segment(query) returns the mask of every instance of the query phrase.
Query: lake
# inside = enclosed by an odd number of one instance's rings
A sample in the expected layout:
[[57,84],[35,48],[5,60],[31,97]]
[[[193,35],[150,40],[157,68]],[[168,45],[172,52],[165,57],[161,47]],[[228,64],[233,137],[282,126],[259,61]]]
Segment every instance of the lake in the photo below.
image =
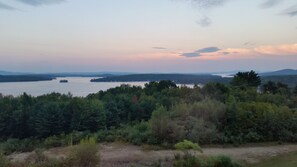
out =
[[[18,96],[24,93],[25,92],[33,96],[38,96],[54,92],[65,94],[70,93],[74,96],[79,96],[84,97],[91,93],[96,93],[101,90],[105,90],[119,86],[122,84],[128,84],[138,86],[145,86],[143,85],[147,82],[131,82],[127,83],[119,82],[90,82],[90,80],[94,78],[92,77],[65,77],[61,78],[58,78],[54,80],[50,81],[27,82],[18,82],[0,83],[0,92],[4,95],[9,95]],[[60,83],[60,80],[66,80],[64,79],[68,80],[68,83]]]

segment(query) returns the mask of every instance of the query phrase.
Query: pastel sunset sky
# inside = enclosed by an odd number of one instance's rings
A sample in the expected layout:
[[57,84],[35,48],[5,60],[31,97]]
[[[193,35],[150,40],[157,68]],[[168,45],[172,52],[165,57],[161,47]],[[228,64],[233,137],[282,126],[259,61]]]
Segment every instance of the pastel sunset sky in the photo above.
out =
[[288,68],[297,69],[297,0],[291,0],[0,0],[0,70],[32,72],[84,72],[107,71],[144,72],[171,72],[186,73],[215,72],[239,70],[246,70],[267,71]]

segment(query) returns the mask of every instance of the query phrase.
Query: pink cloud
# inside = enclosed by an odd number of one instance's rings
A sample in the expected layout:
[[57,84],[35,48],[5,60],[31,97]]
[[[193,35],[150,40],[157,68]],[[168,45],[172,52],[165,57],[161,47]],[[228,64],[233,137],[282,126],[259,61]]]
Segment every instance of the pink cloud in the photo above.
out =
[[225,60],[232,59],[248,59],[267,58],[272,56],[276,57],[291,56],[297,56],[297,44],[284,44],[282,45],[272,45],[260,46],[252,48],[232,48],[222,49],[216,52],[208,53],[201,53],[199,57],[193,57],[189,59],[211,60],[218,60],[227,59]]
[[296,55],[297,53],[297,44],[289,44],[285,45],[271,46],[261,46],[254,49],[256,51],[262,54],[273,55]]

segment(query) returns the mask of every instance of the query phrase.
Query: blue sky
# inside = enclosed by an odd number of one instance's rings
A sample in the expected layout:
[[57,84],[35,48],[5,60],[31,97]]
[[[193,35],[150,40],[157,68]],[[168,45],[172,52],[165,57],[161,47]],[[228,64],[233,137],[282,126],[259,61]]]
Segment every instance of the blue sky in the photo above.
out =
[[284,68],[297,68],[297,0],[291,0],[148,0],[0,0],[0,62],[1,70],[17,71],[46,72],[95,71],[121,71],[144,72],[208,72],[242,70],[249,70],[266,71]]

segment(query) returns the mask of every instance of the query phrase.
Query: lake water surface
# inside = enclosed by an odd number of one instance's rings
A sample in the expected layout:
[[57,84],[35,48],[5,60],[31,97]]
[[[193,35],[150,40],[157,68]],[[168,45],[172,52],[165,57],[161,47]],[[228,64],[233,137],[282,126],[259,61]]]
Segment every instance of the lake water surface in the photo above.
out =
[[[18,96],[24,93],[25,92],[33,96],[37,96],[46,94],[54,92],[65,94],[70,93],[74,96],[86,96],[91,93],[96,93],[101,90],[105,90],[119,86],[122,84],[128,84],[138,86],[145,86],[143,85],[147,82],[131,82],[127,83],[119,82],[90,82],[90,80],[94,78],[86,77],[68,77],[64,78],[58,78],[54,80],[50,81],[27,82],[16,82],[4,83],[0,83],[0,92],[4,95],[9,95]],[[68,80],[68,83],[60,83],[60,80],[64,80],[64,79]]]

